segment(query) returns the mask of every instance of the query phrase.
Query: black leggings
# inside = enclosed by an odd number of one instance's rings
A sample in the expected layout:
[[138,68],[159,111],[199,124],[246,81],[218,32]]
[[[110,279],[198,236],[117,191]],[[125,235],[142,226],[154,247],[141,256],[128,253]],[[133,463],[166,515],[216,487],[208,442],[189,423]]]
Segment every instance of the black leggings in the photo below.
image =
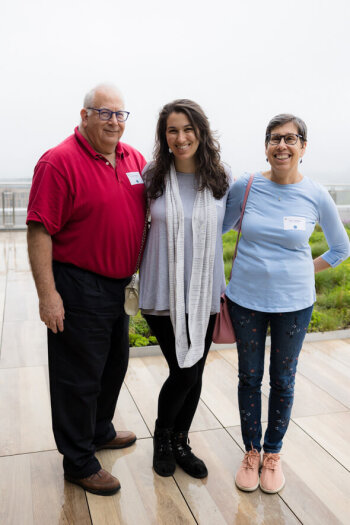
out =
[[158,414],[157,423],[160,428],[172,428],[176,431],[188,431],[191,425],[200,397],[202,385],[202,377],[206,359],[212,340],[212,336],[216,315],[210,316],[206,334],[204,354],[202,358],[190,368],[180,368],[177,361],[173,327],[169,316],[143,315],[157,339],[169,366],[169,375],[162,387],[159,395],[158,404]]

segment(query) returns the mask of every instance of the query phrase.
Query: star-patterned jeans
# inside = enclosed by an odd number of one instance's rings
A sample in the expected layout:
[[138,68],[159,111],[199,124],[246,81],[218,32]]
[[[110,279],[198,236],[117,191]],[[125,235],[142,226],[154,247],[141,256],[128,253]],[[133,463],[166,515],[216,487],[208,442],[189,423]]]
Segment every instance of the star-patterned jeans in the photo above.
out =
[[242,307],[228,299],[229,312],[235,331],[237,342],[239,373],[238,397],[241,423],[242,438],[247,451],[253,447],[260,452],[262,435],[261,418],[261,387],[264,370],[265,344],[268,325],[270,323],[271,341],[270,364],[269,368],[270,378],[270,390],[268,412],[268,424],[264,439],[263,448],[265,452],[277,453],[281,450],[283,438],[286,432],[290,419],[294,396],[295,377],[299,355],[312,314],[313,306],[298,311],[279,313],[260,312]]

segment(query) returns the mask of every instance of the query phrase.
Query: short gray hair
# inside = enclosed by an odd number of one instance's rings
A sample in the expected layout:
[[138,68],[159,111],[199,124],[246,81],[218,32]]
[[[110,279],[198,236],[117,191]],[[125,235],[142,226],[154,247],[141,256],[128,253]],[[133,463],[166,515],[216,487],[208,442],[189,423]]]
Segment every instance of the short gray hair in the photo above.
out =
[[268,137],[275,128],[283,125],[290,122],[294,123],[298,130],[298,132],[301,136],[300,139],[303,145],[307,140],[307,127],[304,121],[298,117],[292,114],[279,114],[272,118],[268,124],[265,135],[265,147],[268,142]]
[[92,89],[85,95],[84,100],[83,106],[85,109],[89,107],[93,106],[95,95],[97,91],[102,90],[111,91],[115,93],[122,101],[124,106],[124,98],[121,92],[114,84],[110,83],[101,83],[96,86]]

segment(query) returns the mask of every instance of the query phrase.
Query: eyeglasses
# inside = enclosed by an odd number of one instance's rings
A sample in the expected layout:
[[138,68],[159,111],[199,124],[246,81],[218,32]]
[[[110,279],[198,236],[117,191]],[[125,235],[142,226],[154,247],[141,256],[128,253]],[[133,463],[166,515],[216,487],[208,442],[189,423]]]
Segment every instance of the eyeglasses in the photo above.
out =
[[272,145],[279,145],[282,139],[284,139],[285,144],[288,145],[294,145],[298,142],[298,138],[303,138],[303,136],[299,134],[290,133],[288,134],[283,135],[277,134],[271,134],[267,135],[267,142]]
[[116,118],[118,122],[122,122],[126,121],[130,113],[131,112],[125,111],[112,111],[104,108],[100,109],[95,108],[91,107],[86,108],[91,110],[98,111],[100,120],[107,121],[111,119],[112,119],[114,113],[116,116]]

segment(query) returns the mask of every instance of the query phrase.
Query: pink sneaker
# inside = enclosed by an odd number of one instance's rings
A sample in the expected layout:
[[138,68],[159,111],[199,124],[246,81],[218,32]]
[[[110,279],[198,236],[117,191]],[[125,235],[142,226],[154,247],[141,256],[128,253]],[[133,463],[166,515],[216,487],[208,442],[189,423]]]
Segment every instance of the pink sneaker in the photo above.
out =
[[260,487],[262,491],[273,494],[279,492],[284,486],[285,482],[285,478],[282,470],[282,466],[281,462],[280,455],[276,453],[263,453],[263,459],[262,468],[260,478]]
[[256,449],[252,448],[250,451],[246,452],[244,458],[238,471],[235,477],[235,482],[237,487],[241,490],[249,492],[257,489],[259,485],[259,477],[260,457],[260,453]]

